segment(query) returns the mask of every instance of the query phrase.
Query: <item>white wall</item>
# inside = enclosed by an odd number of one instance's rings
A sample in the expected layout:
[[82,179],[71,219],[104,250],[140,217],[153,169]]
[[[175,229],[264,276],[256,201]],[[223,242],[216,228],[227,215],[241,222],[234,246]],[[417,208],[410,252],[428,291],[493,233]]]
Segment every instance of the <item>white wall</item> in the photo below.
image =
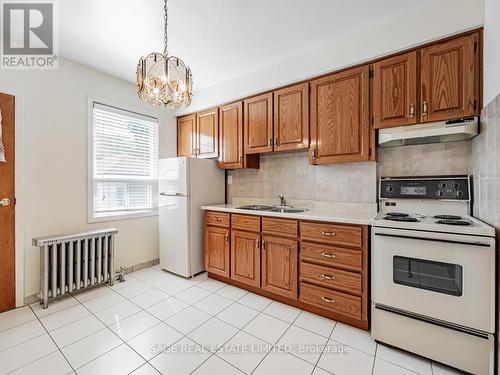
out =
[[166,109],[155,109],[143,103],[137,98],[134,85],[62,58],[59,70],[47,71],[24,71],[0,70],[0,87],[14,89],[21,92],[24,98],[24,150],[25,264],[25,297],[37,293],[39,289],[39,249],[30,245],[33,237],[58,234],[105,227],[117,227],[119,232],[116,241],[116,255],[115,266],[129,266],[158,258],[158,217],[150,217],[92,224],[87,224],[87,169],[86,165],[87,95],[92,95],[131,107],[160,118],[160,148],[162,157],[176,155],[176,140],[175,119],[172,112]]
[[[484,0],[438,0],[408,15],[362,31],[343,40],[332,43],[258,70],[224,82],[212,87],[196,92],[191,106],[178,112],[178,114],[192,112],[286,84],[301,80],[369,60],[462,31],[482,26],[484,22]],[[488,0],[493,3],[499,0]]]
[[485,106],[491,102],[500,92],[500,0],[486,0],[485,11],[484,45],[484,98],[483,102]]

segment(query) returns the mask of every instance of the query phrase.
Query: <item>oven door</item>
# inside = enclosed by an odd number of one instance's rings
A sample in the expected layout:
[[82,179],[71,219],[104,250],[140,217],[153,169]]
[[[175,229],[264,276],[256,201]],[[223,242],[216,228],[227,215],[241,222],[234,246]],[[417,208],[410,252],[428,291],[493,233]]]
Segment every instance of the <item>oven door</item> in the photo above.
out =
[[495,289],[495,250],[493,238],[463,235],[372,227],[372,299],[377,304],[395,308],[451,323],[487,332],[494,333]]

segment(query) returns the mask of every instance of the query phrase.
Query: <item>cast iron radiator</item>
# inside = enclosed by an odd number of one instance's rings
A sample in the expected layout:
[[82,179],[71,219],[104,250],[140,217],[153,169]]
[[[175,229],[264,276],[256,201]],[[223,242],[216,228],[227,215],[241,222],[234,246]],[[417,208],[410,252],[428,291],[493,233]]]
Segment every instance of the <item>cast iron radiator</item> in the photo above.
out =
[[40,303],[47,309],[49,299],[68,293],[75,292],[94,285],[108,282],[113,286],[114,278],[114,236],[118,230],[114,228],[70,234],[37,238],[33,238],[33,245],[40,248]]

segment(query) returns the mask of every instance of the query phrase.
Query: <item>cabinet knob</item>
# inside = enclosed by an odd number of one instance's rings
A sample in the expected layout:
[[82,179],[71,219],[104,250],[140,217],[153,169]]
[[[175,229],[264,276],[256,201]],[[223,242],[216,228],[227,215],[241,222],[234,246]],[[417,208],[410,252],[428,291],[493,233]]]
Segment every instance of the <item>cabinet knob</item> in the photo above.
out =
[[327,236],[332,237],[336,235],[336,233],[331,231],[322,231],[322,235],[325,236]]
[[268,146],[272,146],[273,144],[273,140],[271,136],[268,141]]
[[11,202],[12,201],[8,198],[4,198],[0,200],[0,206],[9,206]]
[[229,236],[227,233],[225,236],[225,240],[226,244],[229,244]]
[[330,252],[323,252],[322,251],[321,256],[329,258],[336,258],[336,255]]

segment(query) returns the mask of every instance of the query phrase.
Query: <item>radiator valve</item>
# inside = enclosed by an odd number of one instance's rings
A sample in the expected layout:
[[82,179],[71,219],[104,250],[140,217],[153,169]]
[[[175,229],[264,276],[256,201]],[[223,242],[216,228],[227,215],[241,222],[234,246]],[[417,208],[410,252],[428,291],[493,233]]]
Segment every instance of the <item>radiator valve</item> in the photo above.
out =
[[125,278],[125,269],[122,265],[119,270],[115,270],[115,280],[121,283],[126,281]]

